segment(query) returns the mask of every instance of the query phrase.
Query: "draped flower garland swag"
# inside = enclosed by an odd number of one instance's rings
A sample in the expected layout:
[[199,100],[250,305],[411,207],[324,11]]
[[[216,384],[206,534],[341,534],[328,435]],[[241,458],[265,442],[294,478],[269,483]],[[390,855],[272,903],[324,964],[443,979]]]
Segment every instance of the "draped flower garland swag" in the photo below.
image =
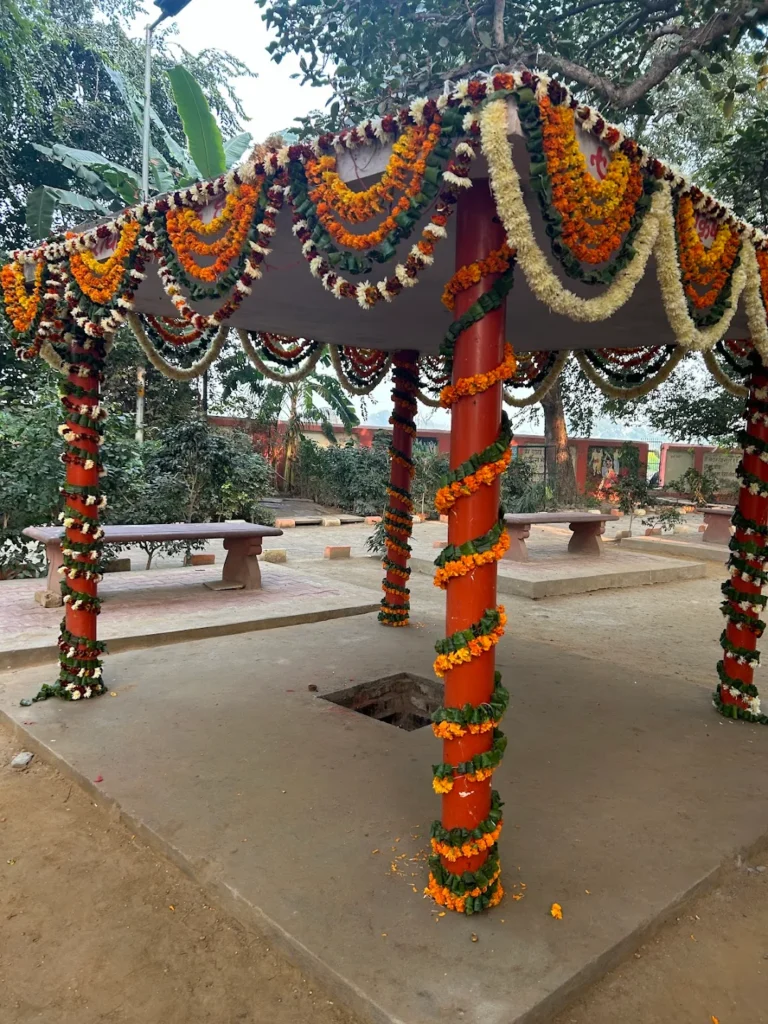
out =
[[[260,149],[240,167],[218,178],[142,203],[83,233],[59,235],[34,249],[16,251],[1,276],[14,346],[22,357],[55,353],[55,322],[70,317],[90,336],[110,336],[133,310],[136,289],[153,262],[178,317],[198,329],[217,329],[228,320],[261,277],[283,204],[291,204],[295,233],[311,274],[337,299],[351,299],[366,311],[416,285],[445,232],[457,196],[471,185],[469,167],[479,147],[486,158],[498,212],[531,289],[550,309],[578,321],[592,323],[607,319],[628,301],[654,253],[661,295],[677,343],[687,348],[708,350],[728,333],[739,299],[743,297],[754,347],[768,359],[768,239],[644,150],[552,78],[532,71],[515,71],[458,82],[437,99],[415,99],[407,109],[304,143]],[[597,296],[583,299],[561,283],[535,239],[508,141],[508,102],[515,103],[530,159],[530,181],[545,221],[554,257],[571,277],[603,288]],[[391,154],[380,180],[359,191],[342,181],[338,157],[375,145],[391,145]],[[592,179],[579,142],[579,131],[591,135],[608,150],[603,181]],[[695,230],[694,217],[707,216],[716,227],[713,246],[706,251]],[[398,246],[420,229],[418,240],[397,263]],[[367,275],[392,260],[394,272],[378,280]],[[223,299],[214,312],[199,312],[197,302]]]

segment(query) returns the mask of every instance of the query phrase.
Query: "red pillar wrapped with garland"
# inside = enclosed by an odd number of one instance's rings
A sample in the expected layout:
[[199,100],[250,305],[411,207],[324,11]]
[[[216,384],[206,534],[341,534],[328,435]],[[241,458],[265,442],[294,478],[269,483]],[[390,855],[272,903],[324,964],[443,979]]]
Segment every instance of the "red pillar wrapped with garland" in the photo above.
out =
[[106,646],[97,639],[97,616],[101,607],[97,592],[100,575],[103,531],[99,524],[99,513],[106,503],[100,489],[102,425],[105,413],[99,399],[105,348],[103,338],[89,336],[76,327],[71,341],[69,370],[60,391],[65,423],[58,429],[64,441],[65,484],[61,489],[64,507],[59,517],[64,526],[61,588],[65,611],[59,642],[60,674],[56,684],[43,686],[34,701],[56,696],[71,700],[85,699],[105,693],[101,657]]
[[452,370],[452,384],[442,391],[442,405],[451,408],[450,472],[435,500],[439,511],[448,513],[448,544],[436,561],[435,583],[446,590],[447,636],[436,644],[435,672],[445,680],[445,704],[433,716],[433,731],[443,742],[443,763],[433,766],[433,789],[443,795],[442,819],[432,825],[428,894],[448,909],[470,914],[498,904],[503,895],[496,844],[501,830],[501,801],[490,780],[502,757],[506,741],[498,726],[509,699],[495,670],[494,646],[502,636],[506,620],[504,609],[496,604],[497,562],[509,545],[500,512],[500,476],[509,465],[511,432],[502,411],[502,383],[515,369],[514,355],[505,342],[505,297],[512,283],[513,255],[506,245],[487,181],[477,180],[459,203],[457,218],[457,270],[442,298],[457,316],[447,333],[443,351]]
[[413,440],[416,434],[414,421],[417,408],[416,393],[418,389],[418,353],[414,351],[396,352],[393,358],[393,412],[390,419],[393,429],[392,442],[390,448],[390,482],[387,489],[388,501],[384,516],[386,555],[382,564],[387,573],[382,582],[384,593],[378,618],[383,624],[389,626],[406,626],[409,619],[409,590],[407,583],[411,571],[408,565],[411,549],[409,542],[411,536],[413,504],[411,494],[411,483],[414,472],[412,456]]
[[735,532],[730,541],[729,578],[722,586],[724,597],[722,609],[727,621],[720,640],[724,656],[718,665],[719,682],[713,698],[716,708],[725,716],[766,724],[768,717],[761,712],[758,691],[753,681],[754,669],[759,662],[757,642],[766,628],[762,616],[768,598],[762,595],[762,588],[768,579],[764,564],[768,558],[768,372],[757,355],[753,353],[754,364],[746,407],[746,428],[741,435],[743,458],[737,470],[740,486],[739,500],[732,519]]

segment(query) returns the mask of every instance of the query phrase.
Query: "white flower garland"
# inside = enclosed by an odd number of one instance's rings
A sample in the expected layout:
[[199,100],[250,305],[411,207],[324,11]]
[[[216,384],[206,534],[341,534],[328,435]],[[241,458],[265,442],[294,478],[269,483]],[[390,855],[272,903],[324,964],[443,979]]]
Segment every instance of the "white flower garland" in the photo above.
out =
[[507,99],[489,102],[481,117],[482,149],[488,163],[490,184],[496,203],[497,211],[507,234],[508,243],[517,250],[517,260],[533,293],[553,311],[580,322],[597,322],[609,318],[628,301],[644,273],[659,231],[659,223],[655,212],[658,207],[658,192],[654,195],[651,207],[647,212],[634,242],[635,256],[617,275],[605,292],[595,298],[585,299],[565,288],[556,276],[535,238],[529,214],[523,198],[519,176],[513,162],[508,138]]
[[581,370],[588,379],[603,393],[609,397],[622,400],[632,400],[645,396],[658,387],[668,378],[685,354],[685,349],[681,346],[677,346],[665,363],[655,375],[634,387],[622,388],[613,385],[601,377],[586,357],[582,351],[575,351],[574,354]]
[[273,370],[262,361],[246,330],[238,328],[236,332],[247,357],[254,367],[267,378],[283,384],[290,383],[303,379],[306,375],[312,371],[322,355],[324,346],[320,345],[310,355],[303,364],[293,371],[283,374]]
[[225,326],[220,327],[210,347],[203,357],[188,368],[175,367],[163,358],[153,345],[147,336],[139,317],[133,313],[129,313],[126,319],[138,343],[153,366],[166,376],[178,381],[189,381],[202,375],[218,357],[229,332],[229,327]]
[[707,368],[716,381],[729,393],[735,397],[746,398],[749,393],[749,388],[739,384],[728,376],[722,369],[717,361],[713,351],[710,350],[703,352],[703,359]]
[[568,350],[563,350],[559,355],[545,378],[532,394],[523,398],[516,398],[513,393],[506,389],[503,393],[504,401],[513,408],[524,408],[540,402],[552,388],[558,379],[572,353]]
[[352,394],[361,396],[368,395],[387,377],[391,364],[391,355],[386,359],[380,372],[366,385],[362,387],[353,384],[346,375],[339,352],[339,345],[329,345],[329,351],[332,364],[340,383],[345,390]]
[[753,345],[764,360],[768,360],[768,326],[765,307],[763,303],[761,288],[760,271],[753,242],[745,238],[742,249],[742,264],[745,268],[746,280],[744,295],[745,307]]

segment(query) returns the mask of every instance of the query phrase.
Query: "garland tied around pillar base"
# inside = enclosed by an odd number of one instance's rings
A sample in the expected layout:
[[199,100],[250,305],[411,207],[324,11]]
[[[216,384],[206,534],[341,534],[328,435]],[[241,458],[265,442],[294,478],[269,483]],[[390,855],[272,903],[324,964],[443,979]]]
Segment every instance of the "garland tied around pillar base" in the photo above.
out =
[[[398,553],[406,563],[410,557],[411,547],[408,542],[412,534],[412,520],[413,504],[410,491],[391,485],[387,488],[388,502],[383,518],[387,553],[382,563],[385,573],[382,583],[384,594],[378,616],[380,622],[387,626],[406,626],[410,618],[409,588],[404,584],[394,584],[388,578],[388,574],[393,573],[407,581],[411,569],[394,561]],[[393,356],[393,388],[391,394],[393,401],[393,412],[388,421],[395,427],[399,427],[413,438],[416,434],[415,419],[417,408],[418,377],[412,370],[413,363],[398,353]],[[407,469],[409,480],[413,478],[415,467],[411,458],[402,450],[395,447],[393,432],[393,440],[389,447],[390,458]]]
[[[497,905],[503,897],[497,846],[502,824],[500,796],[493,791],[488,818],[471,829],[446,830],[440,821],[432,823],[430,873],[425,893],[442,906],[460,913],[473,914]],[[496,671],[491,699],[481,704],[439,708],[432,716],[433,731],[438,738],[449,741],[470,734],[490,734],[491,748],[459,764],[433,764],[433,790],[440,795],[451,791],[458,777],[474,783],[488,779],[501,762],[507,741],[498,726],[510,699]],[[502,305],[513,284],[515,252],[506,245],[482,260],[459,269],[445,288],[443,303],[453,309],[456,295],[482,281],[489,273],[500,273],[498,279],[447,330],[441,349],[447,372],[451,373],[455,343],[462,332]],[[434,502],[437,509],[443,515],[462,499],[491,484],[510,465],[512,432],[506,412],[502,412],[498,436],[493,443],[444,476]],[[435,673],[440,677],[460,665],[487,654],[501,639],[507,619],[503,606],[487,609],[479,621],[436,642]],[[480,566],[498,561],[510,546],[500,507],[497,520],[485,534],[458,545],[447,544],[436,560],[435,585],[445,589],[451,579],[462,576]],[[503,362],[493,370],[456,381],[441,391],[441,404],[448,408],[457,401],[483,392],[514,376],[517,365],[511,346],[505,345]],[[457,873],[445,865],[487,852],[487,860],[473,872]]]
[[[59,489],[65,504],[59,518],[66,532],[62,544],[61,591],[64,604],[73,610],[99,615],[101,599],[69,585],[78,580],[97,583],[101,578],[101,559],[104,531],[98,524],[98,511],[106,506],[106,500],[98,486],[65,484]],[[68,375],[60,385],[60,398],[66,422],[58,429],[66,447],[61,461],[90,470],[102,468],[99,457],[106,411],[98,402],[98,387],[86,388],[69,381],[69,375],[101,382],[106,342],[101,338],[88,338],[79,330],[72,348]],[[101,656],[105,650],[105,643],[74,634],[67,629],[65,614],[59,638],[59,679],[53,684],[44,684],[34,698],[20,701],[25,706],[54,696],[69,700],[87,699],[104,693]],[[88,441],[97,450],[93,453],[82,445]]]

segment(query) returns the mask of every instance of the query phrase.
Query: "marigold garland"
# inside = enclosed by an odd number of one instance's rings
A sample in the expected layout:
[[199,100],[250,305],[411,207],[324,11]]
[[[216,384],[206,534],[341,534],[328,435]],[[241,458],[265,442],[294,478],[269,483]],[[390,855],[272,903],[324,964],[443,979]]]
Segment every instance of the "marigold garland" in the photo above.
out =
[[25,334],[33,325],[39,308],[45,267],[44,261],[36,261],[33,286],[30,294],[27,290],[24,266],[14,261],[4,266],[0,274],[7,316],[16,332],[20,335]]
[[[452,668],[467,663],[485,653],[498,643],[503,635],[507,619],[504,607],[500,605],[495,609],[489,609],[478,623],[473,624],[469,629],[454,634],[450,637],[437,642],[435,646],[438,655],[433,664],[433,670],[440,679]],[[488,731],[479,728],[478,732]]]
[[118,242],[112,254],[104,260],[100,260],[88,249],[72,253],[69,260],[69,267],[72,275],[83,293],[91,300],[99,305],[106,305],[114,299],[123,282],[128,271],[128,264],[142,229],[141,224],[134,220],[128,220],[120,229]]
[[505,381],[511,378],[515,372],[517,364],[512,347],[509,343],[505,343],[503,362],[495,369],[489,372],[476,374],[469,377],[459,379],[455,385],[448,385],[441,391],[440,400],[443,407],[450,408],[459,397],[471,396],[482,393],[497,383]]
[[[242,183],[235,193],[231,193],[228,200],[234,196],[228,214],[226,207],[220,218],[226,214],[230,225],[223,236],[212,242],[199,240],[196,233],[205,228],[193,210],[169,209],[166,215],[166,225],[169,239],[179,263],[190,276],[204,282],[213,283],[224,273],[235,258],[240,255],[251,227],[260,190],[261,181],[254,185]],[[216,257],[212,265],[202,266],[195,260],[195,256]],[[220,220],[219,227],[224,223]]]
[[486,276],[493,274],[501,274],[508,270],[514,256],[514,250],[505,242],[499,249],[493,251],[485,258],[463,266],[458,269],[442,291],[441,302],[446,308],[453,312],[457,295],[479,283]]

